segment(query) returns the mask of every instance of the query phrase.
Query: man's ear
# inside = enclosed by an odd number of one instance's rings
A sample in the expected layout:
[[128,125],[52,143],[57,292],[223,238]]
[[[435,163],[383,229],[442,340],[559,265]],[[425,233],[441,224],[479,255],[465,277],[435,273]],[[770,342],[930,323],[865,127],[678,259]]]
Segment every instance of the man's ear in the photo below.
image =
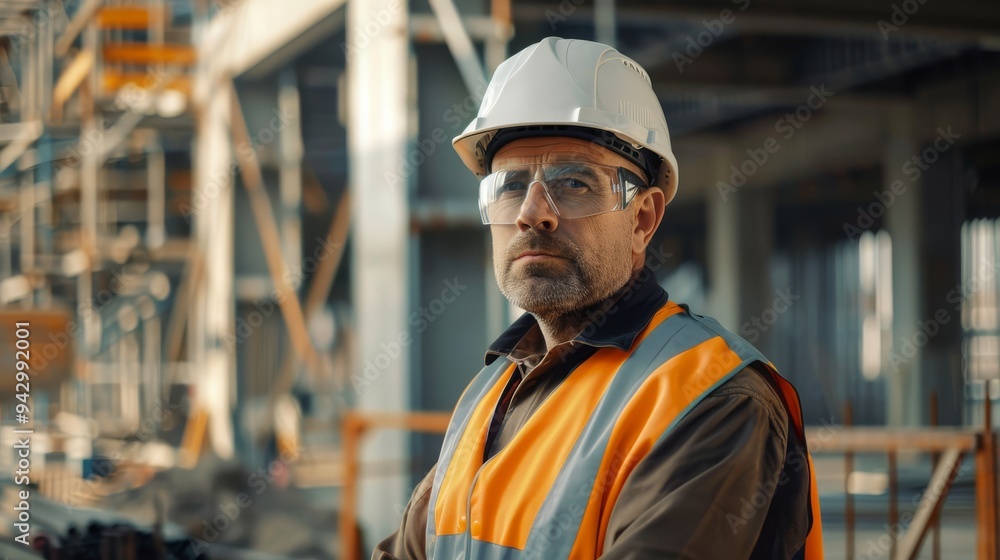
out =
[[661,222],[665,211],[665,196],[661,188],[651,187],[638,194],[633,202],[636,214],[632,238],[632,254],[642,257],[654,234]]

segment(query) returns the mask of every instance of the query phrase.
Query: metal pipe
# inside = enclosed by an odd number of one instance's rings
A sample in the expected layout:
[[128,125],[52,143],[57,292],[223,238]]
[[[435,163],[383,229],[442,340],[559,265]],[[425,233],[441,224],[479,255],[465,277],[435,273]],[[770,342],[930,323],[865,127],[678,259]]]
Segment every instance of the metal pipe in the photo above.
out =
[[[89,362],[93,350],[98,346],[100,332],[95,332],[95,324],[99,329],[100,321],[94,318],[95,313],[92,303],[92,271],[97,258],[97,235],[98,163],[96,159],[102,132],[97,124],[96,111],[93,94],[96,90],[90,88],[90,95],[86,95],[81,99],[82,113],[81,137],[98,144],[81,155],[80,168],[80,247],[87,260],[84,272],[77,279],[78,295],[77,307],[82,318],[80,325],[81,337],[84,341],[83,352]],[[83,49],[94,55],[97,50],[98,33],[92,21],[87,27],[83,39]],[[93,392],[88,385],[87,392],[87,415],[91,416]],[[95,64],[90,71],[90,83],[95,84]]]
[[439,21],[447,45],[456,62],[460,73],[470,93],[478,104],[485,92],[487,77],[453,0],[429,0],[430,7]]
[[914,560],[934,514],[939,511],[945,499],[958,472],[963,452],[958,447],[946,449],[942,457],[941,463],[933,473],[926,492],[922,496],[913,519],[899,543],[898,551],[892,560]]
[[[39,42],[40,67],[39,85],[40,103],[38,117],[39,121],[50,122],[50,115],[54,76],[54,58],[55,26],[54,21],[55,15],[50,11],[48,15],[50,22],[41,26],[41,30],[37,33]],[[51,10],[55,3],[43,4],[43,9]]]
[[278,110],[285,118],[279,132],[279,156],[280,160],[279,183],[282,251],[287,266],[293,266],[301,261],[301,221],[299,217],[302,194],[302,164],[304,152],[301,128],[301,110],[296,73],[293,67],[288,67],[279,74],[278,99]]
[[22,67],[23,71],[22,76],[23,93],[21,109],[21,122],[37,121],[37,113],[36,109],[38,102],[37,80],[38,68],[35,62],[37,55],[37,47],[35,41],[28,40],[22,52]]
[[165,226],[165,189],[166,173],[165,158],[161,144],[157,135],[153,135],[146,153],[147,173],[147,220],[146,241],[147,247],[151,249],[162,246],[165,242],[166,237]]
[[992,399],[989,381],[985,381],[983,389],[983,423],[979,445],[976,451],[976,495],[978,560],[998,560],[997,512],[997,485],[995,437],[992,424]]
[[[941,531],[940,512],[934,514],[932,532],[932,560],[940,560],[940,544]],[[930,426],[935,429],[939,423],[938,411],[939,413],[937,391],[932,391],[930,398],[929,414]],[[940,453],[935,451],[931,453],[932,465],[932,471],[937,469],[940,459]]]
[[34,170],[28,169],[22,171],[19,193],[20,211],[20,266],[22,274],[29,274],[35,269],[35,199]]
[[615,0],[595,0],[594,5],[594,20],[596,41],[616,48],[616,31]]
[[[14,225],[8,212],[0,213],[0,275],[4,280],[0,281],[0,285],[7,281],[13,277],[13,239]],[[0,289],[0,302],[6,298]]]
[[344,484],[339,515],[339,533],[342,550],[341,558],[354,560],[360,556],[360,545],[357,533],[358,529],[356,521],[357,514],[358,488],[358,456],[361,436],[364,429],[362,424],[349,414],[342,419],[342,446],[344,457]]
[[899,482],[898,477],[897,454],[895,450],[889,450],[888,455],[889,498],[889,518],[890,558],[895,558],[896,554],[898,536],[896,530],[899,516],[898,507],[898,488]]
[[[854,560],[854,542],[855,538],[854,531],[855,520],[854,501],[849,484],[850,477],[854,469],[854,458],[851,450],[845,453],[845,515],[846,529],[845,527],[846,560]],[[850,402],[844,404],[844,426],[848,428],[852,425],[852,408]]]
[[91,20],[92,16],[96,13],[101,4],[101,0],[85,0],[68,24],[62,34],[55,43],[55,56],[62,57],[66,55],[76,38],[85,28]]
[[491,17],[493,25],[493,31],[486,43],[486,61],[488,70],[491,74],[507,57],[507,48],[509,40],[513,32],[513,28],[511,20],[511,0],[491,0]]
[[180,351],[184,332],[190,316],[189,310],[196,297],[196,290],[201,281],[203,266],[203,258],[201,252],[193,246],[189,251],[189,255],[172,309],[172,313],[167,326],[166,347],[166,359],[168,363],[181,360]]
[[[161,374],[161,323],[160,316],[155,313],[155,304],[148,297],[138,302],[140,313],[143,319],[142,324],[143,337],[142,350],[142,357],[143,385],[145,389],[143,401],[145,405],[143,415],[149,414],[153,412],[162,393]],[[154,313],[149,317],[149,309]]]

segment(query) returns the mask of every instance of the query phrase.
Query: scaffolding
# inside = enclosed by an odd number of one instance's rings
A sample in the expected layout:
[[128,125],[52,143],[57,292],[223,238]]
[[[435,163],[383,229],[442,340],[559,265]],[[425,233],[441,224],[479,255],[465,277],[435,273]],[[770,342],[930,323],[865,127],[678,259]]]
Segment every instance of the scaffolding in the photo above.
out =
[[196,56],[190,42],[190,23],[175,25],[169,15],[171,6],[161,1],[123,3],[88,1],[75,5],[52,1],[4,3],[2,67],[4,136],[0,160],[0,182],[5,202],[2,220],[10,227],[3,241],[4,287],[0,305],[20,305],[29,313],[48,313],[59,309],[59,302],[73,302],[75,307],[64,309],[70,330],[52,335],[66,343],[56,349],[75,372],[57,400],[60,410],[88,417],[103,417],[102,429],[114,431],[136,423],[155,406],[163,385],[184,376],[177,356],[163,364],[159,341],[163,328],[176,337],[178,326],[168,313],[177,266],[193,262],[194,249],[183,235],[168,237],[166,224],[175,214],[182,193],[169,192],[161,128],[190,129],[189,120],[190,79]]

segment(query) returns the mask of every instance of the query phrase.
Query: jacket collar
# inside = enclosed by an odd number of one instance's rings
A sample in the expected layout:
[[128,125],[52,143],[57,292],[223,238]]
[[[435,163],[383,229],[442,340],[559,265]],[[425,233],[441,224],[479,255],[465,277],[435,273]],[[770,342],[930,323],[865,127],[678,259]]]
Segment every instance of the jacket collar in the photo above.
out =
[[[658,310],[668,301],[668,294],[656,281],[655,273],[646,267],[631,281],[607,300],[593,307],[588,314],[592,321],[575,337],[574,341],[597,348],[602,347],[614,347],[627,351]],[[523,338],[537,326],[537,320],[529,313],[524,313],[491,344],[485,355],[485,363],[489,365],[501,356],[508,356]]]

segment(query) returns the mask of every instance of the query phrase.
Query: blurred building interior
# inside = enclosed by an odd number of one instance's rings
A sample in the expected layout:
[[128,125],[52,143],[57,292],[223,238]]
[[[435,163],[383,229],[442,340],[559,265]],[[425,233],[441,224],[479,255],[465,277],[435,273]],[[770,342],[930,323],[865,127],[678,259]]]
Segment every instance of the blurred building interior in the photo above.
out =
[[[489,230],[480,223],[475,182],[449,143],[476,115],[489,74],[506,57],[550,34],[612,44],[646,68],[663,105],[679,164],[680,187],[650,248],[648,263],[673,299],[713,317],[760,348],[798,388],[817,457],[828,558],[999,558],[995,429],[1000,423],[1000,4],[992,0],[819,1],[718,0],[0,0],[0,364],[15,364],[17,322],[30,322],[34,532],[49,536],[29,548],[12,543],[13,481],[4,485],[0,553],[6,558],[52,558],[54,549],[139,538],[178,548],[177,558],[360,558],[398,525],[410,491],[436,459],[448,413],[481,364],[486,347],[518,315],[495,286]],[[0,385],[0,478],[16,470],[16,391],[13,374]]]

